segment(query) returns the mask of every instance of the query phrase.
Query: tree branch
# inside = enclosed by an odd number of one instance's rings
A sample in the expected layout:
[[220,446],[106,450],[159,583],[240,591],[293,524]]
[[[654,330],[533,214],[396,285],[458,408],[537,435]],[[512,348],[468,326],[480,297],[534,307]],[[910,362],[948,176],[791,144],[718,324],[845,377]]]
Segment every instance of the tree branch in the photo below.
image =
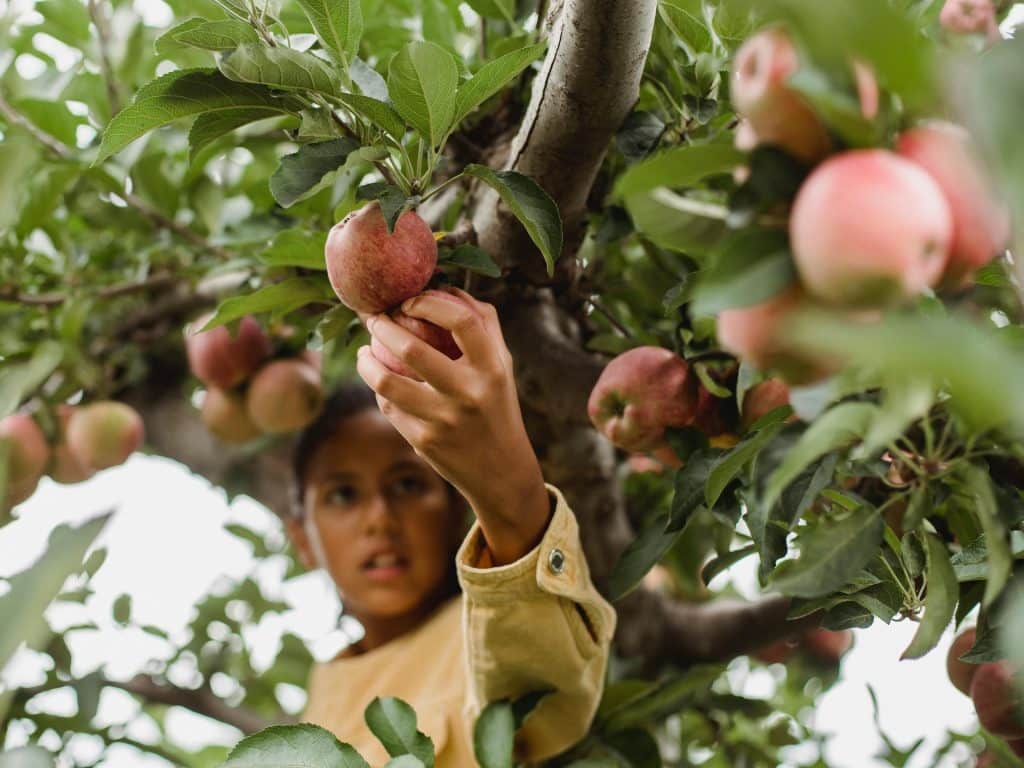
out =
[[122,104],[109,54],[110,34],[109,26],[100,6],[100,0],[89,0],[88,5],[89,15],[97,31],[98,45],[101,66],[106,88],[112,115],[121,111]]
[[[102,299],[108,299],[139,292],[167,287],[182,282],[181,278],[168,273],[159,273],[140,281],[125,282],[105,287],[95,292],[96,297]],[[29,305],[48,307],[59,306],[68,300],[69,294],[62,292],[58,292],[39,294],[31,294],[20,292],[11,287],[0,287],[0,301],[7,301]]]

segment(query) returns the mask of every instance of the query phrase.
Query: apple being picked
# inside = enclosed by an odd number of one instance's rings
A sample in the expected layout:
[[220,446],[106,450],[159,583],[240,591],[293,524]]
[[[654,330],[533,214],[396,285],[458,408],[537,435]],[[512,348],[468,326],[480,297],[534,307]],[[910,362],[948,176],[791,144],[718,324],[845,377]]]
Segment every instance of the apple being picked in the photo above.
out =
[[[390,318],[397,324],[440,351],[453,360],[460,359],[462,353],[450,331],[426,320],[408,315],[399,308],[389,313]],[[371,339],[371,352],[384,366],[401,375],[419,381],[423,381],[418,375],[395,356],[378,338],[374,335]],[[435,296],[447,301],[457,302],[461,305],[471,306],[455,294],[442,290],[431,290],[423,291],[423,295]]]
[[378,202],[374,201],[347,216],[330,230],[325,247],[325,259],[330,283],[341,302],[358,313],[375,314],[389,310],[423,291],[434,273],[437,262],[437,244],[431,229],[416,212],[406,211],[398,219],[392,232],[388,233],[387,224]]
[[698,404],[697,378],[683,359],[670,350],[652,346],[642,346],[618,355],[606,366],[593,389],[588,401],[588,414],[595,427],[619,448],[631,452],[652,451],[664,442],[666,427],[682,427],[692,424]]

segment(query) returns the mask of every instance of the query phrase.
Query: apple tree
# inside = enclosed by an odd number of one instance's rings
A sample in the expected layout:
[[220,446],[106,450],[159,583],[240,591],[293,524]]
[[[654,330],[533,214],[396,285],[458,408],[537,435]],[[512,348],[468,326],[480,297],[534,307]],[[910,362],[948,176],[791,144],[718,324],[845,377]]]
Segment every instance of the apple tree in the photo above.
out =
[[[852,628],[909,619],[918,629],[903,659],[925,656],[951,624],[976,627],[954,662],[974,667],[969,692],[986,729],[951,736],[942,753],[980,753],[977,764],[1013,766],[1024,747],[1022,644],[1024,633],[1024,395],[1024,269],[1012,250],[1024,235],[1024,41],[1001,36],[1015,4],[990,0],[637,0],[629,4],[588,0],[39,0],[5,5],[0,20],[0,288],[0,496],[6,525],[44,477],[75,483],[141,449],[174,459],[226,490],[287,514],[290,445],[332,385],[354,375],[355,350],[368,342],[333,234],[371,215],[372,237],[410,242],[390,258],[437,249],[436,261],[414,288],[455,284],[497,307],[514,362],[524,418],[547,479],[563,490],[577,516],[593,577],[620,614],[610,681],[591,732],[558,765],[828,765],[807,710],[835,677]],[[197,605],[185,638],[138,625],[173,646],[168,659],[126,680],[74,670],[66,638],[90,624],[53,631],[44,609],[51,603],[85,603],[104,553],[91,547],[104,518],[53,531],[45,555],[0,593],[0,667],[25,643],[53,661],[43,686],[0,691],[0,735],[16,724],[30,743],[0,754],[0,765],[99,765],[107,749],[125,745],[182,766],[255,765],[268,750],[291,765],[317,755],[329,765],[363,765],[353,750],[285,709],[279,686],[302,686],[313,658],[300,639],[286,632],[270,667],[255,662],[243,638],[264,616],[288,609],[251,577],[219,585]],[[511,734],[530,702],[494,702],[477,721],[477,758],[483,766],[511,765]],[[185,708],[236,728],[236,749],[184,750],[163,729],[168,709]],[[95,718],[105,688],[129,692],[159,736],[143,740]],[[392,699],[381,736],[398,765],[430,764],[433,754],[408,754],[416,713]],[[299,571],[281,536],[234,525],[259,561],[284,560],[287,579]],[[735,674],[782,662],[770,697],[746,695]],[[752,561],[765,596],[753,603],[735,599],[729,575]],[[50,714],[37,698],[62,687],[76,692],[75,715]],[[883,735],[889,763],[903,766],[921,744],[903,750]],[[80,763],[75,739],[99,739],[101,757]],[[130,603],[118,601],[114,619],[134,627]]]

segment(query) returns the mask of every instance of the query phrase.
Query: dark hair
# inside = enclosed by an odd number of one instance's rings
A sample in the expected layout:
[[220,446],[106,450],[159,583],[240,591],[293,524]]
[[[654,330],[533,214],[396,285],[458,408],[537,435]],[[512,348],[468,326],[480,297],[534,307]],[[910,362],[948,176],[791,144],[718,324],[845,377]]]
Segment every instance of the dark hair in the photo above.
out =
[[303,490],[306,470],[316,450],[321,444],[334,436],[344,421],[365,411],[378,408],[374,391],[358,378],[340,385],[327,399],[319,416],[300,434],[292,455],[293,508],[291,513],[296,517],[301,517],[303,512]]

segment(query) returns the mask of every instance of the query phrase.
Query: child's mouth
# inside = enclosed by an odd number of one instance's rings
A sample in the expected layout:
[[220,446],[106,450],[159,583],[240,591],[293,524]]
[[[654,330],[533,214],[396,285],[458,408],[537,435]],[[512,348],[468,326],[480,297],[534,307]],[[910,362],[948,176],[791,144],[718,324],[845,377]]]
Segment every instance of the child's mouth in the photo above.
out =
[[408,562],[394,552],[377,554],[365,563],[362,569],[370,579],[377,581],[387,581],[401,577],[408,569]]

